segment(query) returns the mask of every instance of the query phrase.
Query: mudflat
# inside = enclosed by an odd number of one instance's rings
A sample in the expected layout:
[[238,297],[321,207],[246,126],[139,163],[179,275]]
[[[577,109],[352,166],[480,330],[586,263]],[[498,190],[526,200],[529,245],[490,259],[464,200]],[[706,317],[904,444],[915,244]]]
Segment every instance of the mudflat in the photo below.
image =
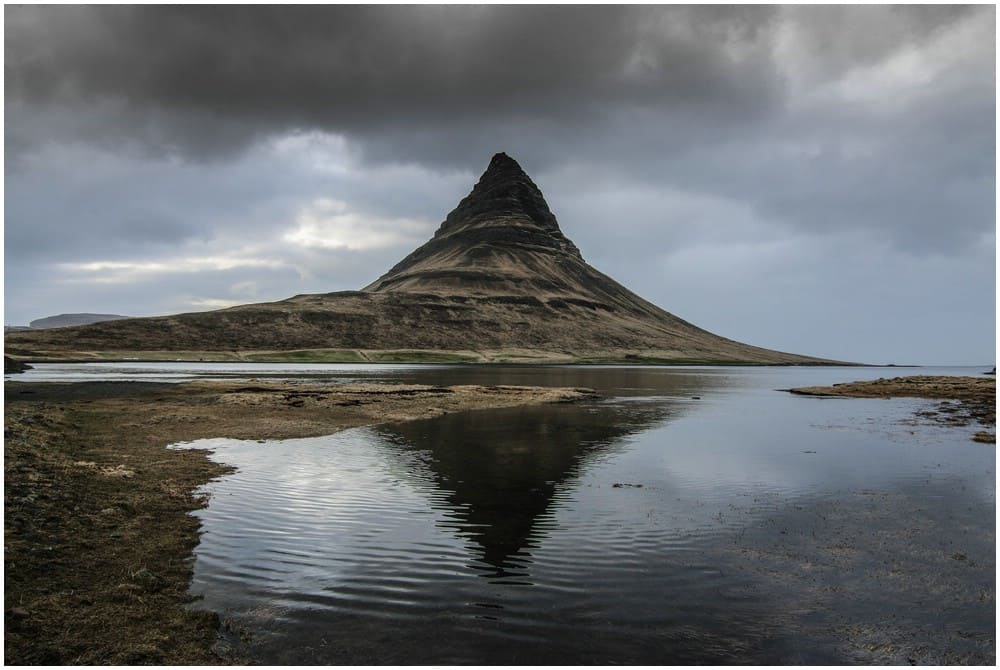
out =
[[354,426],[431,417],[450,412],[586,399],[595,396],[593,390],[502,386],[437,386],[381,384],[329,385],[288,383],[228,383],[199,381],[179,384],[133,382],[5,383],[5,664],[212,664],[222,662],[212,651],[218,624],[216,615],[186,608],[192,564],[191,553],[198,541],[199,521],[188,513],[207,503],[195,495],[195,488],[228,471],[198,450],[167,450],[169,444],[202,438],[279,439],[324,435]]
[[[789,389],[790,393],[818,396],[840,396],[862,398],[914,397],[947,400],[934,410],[919,412],[920,416],[941,423],[952,425],[966,425],[973,422],[996,428],[996,380],[992,377],[929,376],[907,376],[837,384],[830,386],[804,387]],[[995,443],[995,432],[981,431],[972,438],[978,442]]]

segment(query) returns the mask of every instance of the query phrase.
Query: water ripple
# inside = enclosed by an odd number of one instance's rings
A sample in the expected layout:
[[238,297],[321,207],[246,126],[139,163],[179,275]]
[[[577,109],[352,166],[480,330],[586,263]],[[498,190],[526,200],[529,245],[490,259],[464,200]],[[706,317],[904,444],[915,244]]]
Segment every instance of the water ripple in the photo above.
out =
[[[204,527],[191,590],[205,599],[200,606],[224,613],[229,629],[248,631],[235,644],[265,663],[303,663],[684,663],[765,661],[775,602],[762,598],[747,570],[737,570],[705,548],[732,545],[749,528],[778,528],[783,514],[803,500],[820,501],[944,476],[930,465],[947,459],[867,432],[833,433],[816,425],[847,421],[846,404],[797,404],[806,414],[774,433],[771,403],[791,403],[791,397],[720,390],[713,404],[672,400],[633,383],[629,401],[458,414],[403,425],[349,430],[329,437],[268,443],[208,440],[184,446],[215,449],[213,458],[237,465],[238,471],[206,486],[211,504],[197,513]],[[950,476],[989,497],[990,483],[975,478],[995,467],[976,452],[947,443]],[[891,422],[906,406],[858,402]],[[708,396],[688,377],[683,392]],[[738,401],[741,413],[724,409]]]

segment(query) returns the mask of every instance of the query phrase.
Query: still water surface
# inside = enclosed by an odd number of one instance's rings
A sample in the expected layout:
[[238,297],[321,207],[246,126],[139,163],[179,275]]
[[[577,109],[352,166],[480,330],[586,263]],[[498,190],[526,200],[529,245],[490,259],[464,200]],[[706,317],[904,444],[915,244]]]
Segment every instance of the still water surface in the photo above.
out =
[[[878,633],[890,617],[920,637],[950,625],[974,654],[988,648],[995,622],[995,605],[944,602],[969,588],[996,592],[993,581],[974,584],[949,556],[961,554],[984,564],[994,560],[995,448],[968,439],[978,428],[945,428],[915,421],[913,411],[935,405],[925,400],[822,399],[793,396],[775,389],[905,374],[980,374],[984,369],[499,367],[187,364],[99,364],[88,369],[39,366],[33,376],[177,380],[195,377],[312,379],[338,383],[373,380],[433,384],[518,384],[595,387],[603,399],[584,403],[459,413],[428,420],[347,430],[327,437],[270,442],[209,439],[178,446],[211,449],[214,458],[238,469],[203,488],[210,505],[197,513],[204,525],[191,587],[201,606],[221,613],[227,633],[223,646],[244,658],[270,663],[388,664],[831,663],[856,661],[842,631],[848,624]],[[916,596],[907,584],[876,585],[873,565],[900,554],[893,573],[917,577]],[[902,628],[887,632],[901,645]]]

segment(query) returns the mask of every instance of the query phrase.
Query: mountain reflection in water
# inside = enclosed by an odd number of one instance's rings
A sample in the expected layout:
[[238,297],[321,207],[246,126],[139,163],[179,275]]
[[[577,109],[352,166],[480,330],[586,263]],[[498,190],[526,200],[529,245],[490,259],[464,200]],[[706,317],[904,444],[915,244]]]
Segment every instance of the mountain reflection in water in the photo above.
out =
[[[580,476],[628,450],[634,436],[683,415],[696,401],[637,395],[597,401],[456,413],[426,420],[356,429],[325,437],[262,444],[212,439],[193,445],[215,448],[218,460],[238,464],[238,471],[208,486],[212,504],[197,513],[204,523],[191,591],[203,597],[198,606],[224,613],[227,653],[269,663],[419,663],[516,663],[520,657],[540,662],[572,661],[574,649],[588,658],[627,657],[643,648],[623,638],[612,642],[595,632],[610,583],[632,617],[644,611],[631,605],[617,573],[658,554],[655,542],[632,545],[629,526],[612,518],[603,526],[568,527],[557,518],[579,497]],[[447,643],[426,645],[423,640],[447,632]],[[536,553],[548,554],[542,574],[537,574]],[[610,499],[624,499],[632,489],[615,489]],[[688,377],[683,393],[701,388]],[[553,565],[551,556],[564,557],[566,565]],[[636,582],[640,595],[649,591]]]
[[[223,623],[220,651],[241,660],[277,664],[823,664],[899,662],[990,664],[995,616],[991,595],[995,501],[995,451],[969,441],[972,431],[913,423],[923,400],[826,400],[793,396],[773,389],[879,377],[879,369],[650,369],[441,366],[383,368],[317,369],[327,382],[362,381],[433,384],[506,384],[595,387],[605,399],[580,403],[458,413],[427,420],[347,430],[331,436],[263,443],[220,440],[194,442],[238,469],[205,487],[211,503],[197,513],[203,524],[191,589],[200,607],[219,613]],[[875,643],[892,639],[894,652]]]
[[[550,509],[562,490],[589,463],[624,447],[622,438],[663,421],[680,407],[651,400],[626,404],[596,403],[583,410],[558,405],[541,408],[513,408],[485,413],[469,412],[452,414],[437,419],[388,425],[377,430],[388,439],[385,444],[400,450],[425,450],[429,456],[427,472],[399,469],[403,476],[431,475],[437,488],[447,493],[445,500],[452,509],[450,526],[458,534],[474,541],[480,548],[484,576],[495,578],[529,578],[530,549],[543,539],[545,533],[543,521],[551,523]],[[382,451],[392,460],[394,449],[385,447]]]

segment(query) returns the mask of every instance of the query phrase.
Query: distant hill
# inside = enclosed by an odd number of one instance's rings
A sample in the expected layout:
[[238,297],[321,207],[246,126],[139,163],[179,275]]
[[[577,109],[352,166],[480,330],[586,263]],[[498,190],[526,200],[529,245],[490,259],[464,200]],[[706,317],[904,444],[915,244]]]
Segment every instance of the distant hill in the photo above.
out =
[[110,314],[72,313],[70,314],[61,314],[34,320],[29,323],[30,329],[44,329],[86,325],[96,323],[125,319],[130,317]]
[[7,351],[22,356],[98,356],[272,360],[593,362],[684,364],[831,364],[835,362],[747,345],[712,334],[648,302],[589,265],[559,227],[540,190],[512,157],[497,153],[473,189],[446,218],[433,237],[363,290],[299,296],[276,302],[246,305],[213,311],[117,321],[48,331],[7,334]]

